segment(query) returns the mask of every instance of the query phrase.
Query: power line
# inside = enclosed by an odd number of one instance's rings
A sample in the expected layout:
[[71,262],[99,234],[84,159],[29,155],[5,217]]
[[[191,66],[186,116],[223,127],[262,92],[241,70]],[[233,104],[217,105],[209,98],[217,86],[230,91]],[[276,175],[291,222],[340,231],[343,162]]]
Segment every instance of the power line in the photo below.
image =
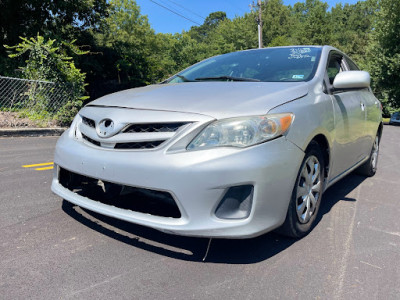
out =
[[[158,2],[168,8],[185,16],[186,16],[186,13],[182,11],[185,10],[189,12],[189,13],[195,15],[192,17],[197,16],[194,18],[190,17],[186,17],[189,18],[191,18],[191,20],[195,20],[195,18],[199,18],[203,19],[204,20],[205,18],[192,11],[181,5],[180,4],[170,0],[157,0]],[[172,3],[167,3],[170,2]]]
[[184,6],[171,0],[166,0],[172,3],[177,6],[178,6],[191,13],[205,20],[205,18],[204,17],[189,9],[184,7]]
[[198,23],[199,22],[193,21],[194,20],[188,18],[177,12],[157,2],[153,0],[148,0],[155,4],[175,14],[191,22],[200,26],[202,25]]

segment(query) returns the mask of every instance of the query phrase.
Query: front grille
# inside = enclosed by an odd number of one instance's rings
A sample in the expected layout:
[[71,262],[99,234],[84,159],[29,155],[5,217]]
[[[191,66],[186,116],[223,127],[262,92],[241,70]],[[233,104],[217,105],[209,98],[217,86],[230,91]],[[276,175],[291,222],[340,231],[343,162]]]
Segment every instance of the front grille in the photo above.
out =
[[[129,124],[123,129],[115,134],[111,140],[106,140],[100,137],[96,139],[94,130],[96,127],[96,121],[85,116],[82,116],[82,126],[79,127],[83,139],[88,143],[101,147],[122,150],[143,150],[154,149],[170,139],[178,129],[187,124],[191,124],[191,122],[175,122],[169,123],[165,122],[157,123]],[[145,137],[145,141],[143,141],[143,137]]]
[[88,142],[100,147],[101,145],[101,143],[90,138],[82,133],[82,138]]
[[92,128],[95,128],[95,121],[86,117],[82,116],[82,123],[83,123],[88,126]]
[[[149,149],[153,149],[157,147],[165,141],[166,140],[161,140],[160,141],[140,142],[115,143],[114,149],[134,149],[138,150]],[[101,147],[101,143],[97,141],[90,138],[82,133],[82,138],[86,141],[99,147]]]
[[59,183],[64,187],[77,194],[95,201],[119,208],[128,210],[162,217],[177,218],[181,217],[180,211],[176,203],[171,194],[167,192],[159,191],[116,184],[77,174],[60,167],[59,178]]
[[162,132],[174,132],[178,130],[181,126],[188,124],[188,122],[177,122],[175,123],[161,123],[139,124],[132,124],[123,131],[123,133],[143,133]]
[[159,141],[141,142],[117,143],[114,148],[117,149],[153,149],[157,147],[165,141],[166,140],[163,140]]

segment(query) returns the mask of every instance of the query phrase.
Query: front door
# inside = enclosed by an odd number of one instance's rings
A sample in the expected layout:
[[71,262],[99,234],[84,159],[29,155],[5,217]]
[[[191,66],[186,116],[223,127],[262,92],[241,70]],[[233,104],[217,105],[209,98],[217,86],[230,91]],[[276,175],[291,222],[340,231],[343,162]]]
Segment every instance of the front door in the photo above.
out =
[[[364,152],[366,145],[365,133],[366,113],[366,106],[363,99],[360,95],[359,91],[345,91],[341,92],[336,92],[330,95],[332,99],[333,105],[335,124],[335,131],[332,152],[334,159],[331,167],[330,178],[332,179],[341,174],[365,158]],[[338,73],[347,70],[342,55],[334,53],[330,57],[327,69],[327,85],[332,86],[334,78]]]

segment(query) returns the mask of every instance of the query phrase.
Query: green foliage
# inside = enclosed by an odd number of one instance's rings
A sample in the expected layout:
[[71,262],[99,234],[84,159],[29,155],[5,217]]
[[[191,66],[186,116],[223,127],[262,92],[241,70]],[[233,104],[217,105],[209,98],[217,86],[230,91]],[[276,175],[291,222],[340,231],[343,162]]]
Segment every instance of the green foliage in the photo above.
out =
[[[75,82],[77,100],[84,94],[84,72],[89,85],[85,87],[92,99],[122,89],[159,82],[190,65],[208,57],[228,52],[258,47],[256,11],[230,19],[221,11],[211,13],[200,26],[193,26],[189,31],[173,34],[156,34],[150,25],[147,16],[143,16],[135,0],[84,0],[80,1],[26,0],[16,0],[20,5],[14,5],[15,0],[5,0],[0,3],[0,44],[16,44],[18,36],[24,36],[21,48],[14,48],[15,60],[10,60],[5,54],[5,49],[0,49],[0,74],[7,75],[25,60],[29,61],[23,69],[23,77],[62,82]],[[370,71],[373,79],[373,87],[379,97],[388,108],[399,106],[400,88],[398,84],[400,73],[399,0],[361,0],[354,4],[338,4],[330,9],[325,0],[305,0],[292,5],[284,5],[283,0],[263,1],[262,9],[263,31],[263,45],[274,46],[301,44],[316,45],[330,44],[342,50],[352,57],[360,67]],[[90,53],[84,56],[76,46],[59,41],[78,39],[81,45],[86,45]],[[64,109],[63,116],[77,107],[71,104],[71,109]],[[33,40],[25,37],[34,36],[39,31],[39,36]]]
[[293,39],[285,35],[281,36],[278,36],[271,40],[271,41],[268,45],[269,47],[284,46],[289,46],[295,44],[297,44],[293,42]]
[[203,42],[208,38],[210,33],[211,33],[218,27],[221,22],[227,19],[226,13],[221,11],[217,11],[209,14],[202,25],[200,26],[196,26],[192,27],[190,31],[189,30],[190,37],[194,39],[198,42]]
[[79,100],[75,101],[69,101],[56,113],[55,118],[56,121],[59,126],[69,126],[71,123],[74,117],[76,116],[83,104],[83,100]]
[[[75,65],[71,57],[67,55],[68,51],[76,55],[82,55],[88,53],[80,50],[73,42],[67,43],[65,42],[59,43],[51,39],[47,40],[38,34],[36,38],[29,39],[21,37],[22,42],[14,46],[4,46],[8,49],[14,52],[8,55],[11,58],[26,57],[25,66],[21,68],[23,78],[34,80],[30,85],[27,94],[29,102],[24,105],[27,109],[26,115],[33,119],[41,118],[46,119],[52,118],[54,113],[53,109],[55,99],[71,99],[69,106],[61,109],[63,111],[69,108],[71,104],[76,107],[82,105],[83,96],[85,92],[85,74],[80,71]],[[59,85],[67,86],[62,89],[56,89]],[[65,116],[63,120],[65,124]],[[52,88],[51,82],[54,87]]]
[[298,42],[298,44],[308,45],[324,45],[330,43],[331,32],[332,28],[336,28],[336,25],[330,24],[330,20],[328,10],[328,4],[319,0],[306,0],[306,2],[298,2],[293,6],[292,12],[294,19],[294,24],[292,30],[293,34],[292,35]]
[[394,108],[400,108],[400,79],[400,18],[400,2],[389,0],[378,0],[378,9],[374,24],[375,29],[372,33],[372,41],[368,49],[368,66],[373,79],[373,87],[378,96]]
[[246,14],[245,16],[241,17],[237,17],[232,20],[227,19],[220,23],[219,25],[210,36],[211,37],[209,43],[217,42],[219,45],[220,53],[213,53],[213,55],[224,53],[236,50],[244,50],[257,47],[258,45],[258,41],[257,26],[255,26],[255,21],[254,16],[250,14]]
[[29,38],[19,37],[23,41],[14,46],[9,46],[5,45],[5,48],[16,52],[8,55],[11,58],[16,58],[27,54],[26,66],[20,68],[24,78],[34,80],[45,80],[53,82],[66,82],[82,84],[84,83],[85,75],[80,73],[79,69],[76,68],[72,59],[66,53],[67,49],[78,55],[87,54],[74,45],[75,40],[70,43],[64,42],[60,44],[51,39],[45,41],[44,37],[43,37],[38,34],[36,38]]
[[147,17],[140,14],[140,9],[135,1],[125,0],[111,0],[110,3],[109,17],[104,20],[101,26],[103,32],[96,35],[98,43],[103,47],[112,48],[115,54],[112,68],[115,76],[120,84],[124,82],[134,86],[148,85],[151,81],[149,70],[153,67],[154,61],[152,50],[155,46],[155,35],[148,22]]
[[35,126],[40,127],[46,127],[46,125],[52,121],[52,115],[50,114],[46,111],[39,111],[33,110],[25,109],[21,111],[17,111],[18,113],[19,118],[28,118],[36,124]]
[[336,24],[340,28],[345,28],[345,30],[334,30],[332,33],[332,39],[331,44],[340,49],[352,57],[352,59],[359,63],[364,68],[367,47],[370,42],[370,35],[373,25],[373,16],[375,12],[375,8],[366,2],[362,2],[360,1],[353,5],[346,4],[343,6],[339,4],[332,8],[331,15],[331,20],[332,24]]
[[293,29],[294,21],[291,17],[291,13],[289,7],[283,4],[282,0],[269,0],[263,7],[262,13],[263,27],[263,44],[270,46],[270,45],[274,39],[275,46],[278,40],[281,40],[282,42],[287,38],[287,34]]
[[[44,37],[60,40],[72,40],[79,37],[80,33],[90,28],[94,29],[98,28],[99,22],[107,16],[108,8],[107,0],[93,0],[65,1],[43,0],[0,0],[0,45],[14,45],[20,42],[19,37],[33,37],[38,33]],[[23,64],[23,60],[13,59],[15,60],[8,60],[4,63],[0,60],[0,74],[11,76],[19,75],[13,71],[19,66]],[[7,58],[6,50],[0,46],[0,58]]]

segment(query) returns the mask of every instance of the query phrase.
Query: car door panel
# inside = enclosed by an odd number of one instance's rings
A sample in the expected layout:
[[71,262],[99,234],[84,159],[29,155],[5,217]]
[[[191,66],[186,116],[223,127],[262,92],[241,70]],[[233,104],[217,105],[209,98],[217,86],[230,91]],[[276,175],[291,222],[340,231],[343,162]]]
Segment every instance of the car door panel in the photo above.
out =
[[360,98],[352,92],[346,92],[338,94],[332,96],[333,102],[335,121],[335,136],[333,148],[336,158],[331,171],[331,175],[334,177],[345,171],[367,156],[364,149],[367,144],[365,137],[365,108],[361,104]]
[[366,136],[368,140],[367,144],[370,150],[371,148],[378,130],[379,122],[380,124],[381,113],[380,102],[375,97],[369,89],[364,89],[366,90],[360,91],[360,95],[365,102],[366,108]]
[[[378,130],[379,123],[381,122],[381,104],[377,98],[375,97],[370,88],[367,88],[358,90],[358,94],[365,106],[366,119],[365,124],[365,145],[366,155],[369,155],[373,143]],[[354,71],[360,71],[359,67],[348,57],[344,56],[346,64],[349,70]]]
[[[335,123],[334,138],[332,153],[334,159],[332,165],[330,172],[330,178],[335,178],[365,158],[367,152],[366,147],[368,143],[365,126],[366,122],[366,107],[365,100],[359,94],[359,90],[354,91],[348,91],[336,92],[330,95],[332,99]],[[327,69],[327,77],[326,84],[332,88],[333,80],[337,73],[347,70],[347,66],[344,64],[342,56],[335,54],[330,57]]]

